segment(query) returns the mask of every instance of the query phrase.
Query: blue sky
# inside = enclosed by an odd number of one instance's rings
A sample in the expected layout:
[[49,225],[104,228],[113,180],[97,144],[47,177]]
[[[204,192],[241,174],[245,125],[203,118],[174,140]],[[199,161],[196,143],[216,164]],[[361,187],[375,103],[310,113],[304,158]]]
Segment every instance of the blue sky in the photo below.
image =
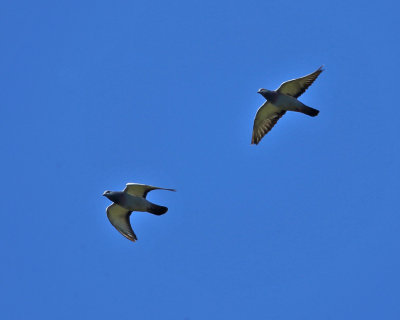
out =
[[[398,4],[393,1],[368,2],[362,1],[201,1],[6,1],[1,4],[0,23],[2,49],[0,55],[2,157],[1,168],[2,219],[0,237],[3,258],[0,267],[0,307],[3,319],[115,319],[119,317],[141,319],[399,319],[400,218],[398,200],[400,151],[398,145],[400,111],[397,105],[398,49]],[[299,100],[321,111],[315,119],[296,113],[287,113],[257,147],[250,144],[254,116],[263,99],[256,91],[261,87],[275,89],[284,81],[310,73],[323,64],[326,70]],[[122,237],[108,222],[105,211],[110,202],[101,196],[104,190],[121,190],[128,181],[178,189],[177,193],[154,191],[147,196],[152,202],[170,207],[168,213],[160,217],[142,213],[133,214],[130,220],[139,239],[135,244]]]

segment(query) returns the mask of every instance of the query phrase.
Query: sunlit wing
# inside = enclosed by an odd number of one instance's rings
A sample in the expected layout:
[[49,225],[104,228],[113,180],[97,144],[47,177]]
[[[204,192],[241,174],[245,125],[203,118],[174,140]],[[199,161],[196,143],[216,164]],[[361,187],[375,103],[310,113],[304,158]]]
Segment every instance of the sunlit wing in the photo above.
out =
[[306,91],[308,87],[312,84],[321,73],[323,70],[323,66],[322,66],[314,72],[305,76],[300,78],[287,81],[281,84],[277,91],[284,94],[292,96],[296,98],[298,97]]
[[124,191],[125,192],[134,196],[146,198],[148,192],[156,189],[172,191],[176,191],[175,189],[171,189],[163,188],[147,185],[135,183],[127,183],[125,188]]
[[277,121],[287,112],[276,107],[272,104],[267,101],[258,109],[256,116],[254,120],[253,131],[252,137],[251,144],[258,144],[263,137],[270,131],[277,122]]
[[137,240],[136,236],[132,229],[129,218],[132,211],[130,211],[114,203],[114,204],[110,205],[106,210],[108,219],[115,228],[124,236],[133,242]]

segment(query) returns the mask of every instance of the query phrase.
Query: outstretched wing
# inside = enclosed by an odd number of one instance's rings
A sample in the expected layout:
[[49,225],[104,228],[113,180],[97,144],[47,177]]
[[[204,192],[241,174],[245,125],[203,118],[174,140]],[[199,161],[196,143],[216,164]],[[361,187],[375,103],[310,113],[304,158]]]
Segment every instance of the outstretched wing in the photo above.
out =
[[156,189],[172,191],[176,191],[175,189],[171,189],[163,188],[147,185],[135,183],[127,183],[125,188],[124,191],[125,192],[134,196],[146,198],[147,195],[149,191],[156,190]]
[[138,239],[132,229],[129,219],[132,212],[114,203],[114,204],[110,205],[106,210],[108,219],[115,228],[124,236],[128,239],[134,242]]
[[277,122],[286,112],[286,111],[278,108],[269,102],[267,100],[258,110],[256,116],[254,120],[253,130],[251,144],[258,144],[261,140],[273,127]]
[[314,72],[305,76],[300,78],[287,81],[281,84],[279,88],[278,87],[277,92],[295,97],[296,98],[297,98],[306,91],[308,87],[312,84],[321,73],[323,70],[323,66],[322,66]]

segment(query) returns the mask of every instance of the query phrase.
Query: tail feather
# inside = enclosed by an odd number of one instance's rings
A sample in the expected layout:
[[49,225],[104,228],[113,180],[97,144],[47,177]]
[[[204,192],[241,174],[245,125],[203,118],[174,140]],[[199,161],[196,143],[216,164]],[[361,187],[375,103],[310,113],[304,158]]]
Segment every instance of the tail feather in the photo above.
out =
[[148,208],[148,212],[153,214],[156,215],[160,215],[165,214],[168,210],[168,208],[163,206],[155,205],[157,204],[153,204]]
[[319,110],[306,106],[302,106],[298,111],[303,113],[309,116],[314,117],[318,115],[319,114]]

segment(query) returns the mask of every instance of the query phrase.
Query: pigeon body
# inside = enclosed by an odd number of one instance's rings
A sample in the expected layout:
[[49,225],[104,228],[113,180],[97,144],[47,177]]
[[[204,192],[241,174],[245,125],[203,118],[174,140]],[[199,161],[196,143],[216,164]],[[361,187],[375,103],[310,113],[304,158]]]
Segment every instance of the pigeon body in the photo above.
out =
[[133,231],[129,219],[132,211],[148,212],[157,215],[161,215],[167,212],[168,208],[166,207],[157,205],[147,200],[146,198],[148,191],[159,189],[163,190],[176,191],[173,189],[166,189],[147,185],[132,183],[128,183],[123,191],[106,191],[102,194],[113,202],[106,210],[109,220],[114,227],[123,235],[131,241],[136,241],[137,237]]
[[315,109],[309,107],[305,105],[301,102],[295,98],[289,95],[280,93],[275,91],[272,91],[264,89],[260,89],[258,92],[272,104],[282,110],[286,111],[290,111],[301,112],[310,116],[314,116],[318,115],[319,111]]
[[301,78],[290,80],[281,84],[281,85],[277,90],[273,91],[265,89],[259,89],[258,92],[267,100],[258,110],[254,122],[251,144],[258,144],[261,140],[272,128],[281,117],[288,111],[300,112],[313,117],[319,114],[318,110],[305,105],[297,99],[315,80],[323,70],[321,67],[314,72]]
[[127,193],[119,191],[111,191],[107,193],[106,192],[105,196],[112,201],[122,207],[130,211],[136,211],[153,213],[159,215],[167,212],[168,208],[156,205],[157,204],[152,203],[144,198],[131,195]]

